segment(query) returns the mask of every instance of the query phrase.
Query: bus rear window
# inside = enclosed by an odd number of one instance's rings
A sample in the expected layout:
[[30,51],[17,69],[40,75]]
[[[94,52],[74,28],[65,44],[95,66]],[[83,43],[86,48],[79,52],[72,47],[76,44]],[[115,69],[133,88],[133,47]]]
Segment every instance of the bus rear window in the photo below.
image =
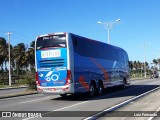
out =
[[36,46],[36,50],[37,50],[45,48],[53,47],[57,47],[61,48],[62,47],[66,47],[66,35],[51,35],[49,36],[45,36],[37,38]]

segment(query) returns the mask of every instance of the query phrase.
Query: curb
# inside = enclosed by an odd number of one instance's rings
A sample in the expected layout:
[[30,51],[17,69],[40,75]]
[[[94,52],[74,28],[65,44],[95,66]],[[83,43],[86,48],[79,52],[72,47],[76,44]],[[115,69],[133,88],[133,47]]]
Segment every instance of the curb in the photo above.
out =
[[148,94],[160,89],[160,85],[159,87],[157,87],[151,90],[137,96],[129,99],[125,101],[115,105],[109,108],[105,109],[102,111],[93,115],[83,119],[84,120],[95,120],[101,117],[102,117],[107,114],[120,108],[132,102],[133,101],[134,101],[143,97],[144,96],[148,95]]
[[[4,96],[0,96],[0,99],[2,99],[14,97],[23,96],[27,95],[38,94],[38,92],[36,91],[32,93],[23,93],[25,94],[21,93],[15,94],[17,93],[13,94],[11,94],[7,96],[8,95]],[[14,87],[0,88],[0,90],[16,89],[25,88],[27,88],[27,86],[20,86],[18,87]],[[136,78],[138,79],[130,79],[131,81],[138,80],[145,80],[145,78],[144,78],[140,79]],[[146,78],[146,79],[150,79],[148,78]]]
[[24,96],[27,95],[38,94],[38,92],[36,90],[35,92],[29,93],[23,93],[13,94],[2,96],[0,96],[0,99],[2,99],[14,97]]
[[29,86],[20,86],[18,87],[10,87],[4,88],[0,88],[0,90],[4,90],[13,89],[26,88]]

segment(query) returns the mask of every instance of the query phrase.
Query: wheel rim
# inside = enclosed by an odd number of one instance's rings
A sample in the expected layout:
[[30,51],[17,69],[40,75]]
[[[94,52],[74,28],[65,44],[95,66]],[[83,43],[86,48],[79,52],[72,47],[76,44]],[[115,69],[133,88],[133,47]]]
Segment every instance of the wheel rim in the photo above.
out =
[[102,90],[103,92],[101,85],[99,88],[99,94],[102,94]]
[[92,84],[90,87],[90,95],[93,96],[94,96],[94,90],[95,92],[94,87]]
[[99,83],[98,89],[98,93],[101,94],[102,94],[103,90],[101,83]]

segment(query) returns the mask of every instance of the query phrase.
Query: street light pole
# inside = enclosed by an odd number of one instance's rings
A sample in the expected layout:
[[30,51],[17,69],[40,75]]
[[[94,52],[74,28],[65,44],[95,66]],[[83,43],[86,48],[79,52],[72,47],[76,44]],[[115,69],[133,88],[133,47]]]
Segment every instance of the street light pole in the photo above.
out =
[[110,30],[113,29],[114,25],[115,24],[121,20],[119,19],[116,20],[116,21],[108,23],[109,22],[103,22],[99,21],[96,23],[101,24],[102,24],[106,27],[104,28],[107,29],[108,33],[108,44],[110,44]]
[[11,66],[10,53],[10,35],[13,33],[9,32],[7,33],[8,37],[8,48],[9,60],[9,86],[11,86]]
[[110,44],[110,29],[108,29],[108,44]]
[[146,78],[146,44],[144,42],[144,78]]

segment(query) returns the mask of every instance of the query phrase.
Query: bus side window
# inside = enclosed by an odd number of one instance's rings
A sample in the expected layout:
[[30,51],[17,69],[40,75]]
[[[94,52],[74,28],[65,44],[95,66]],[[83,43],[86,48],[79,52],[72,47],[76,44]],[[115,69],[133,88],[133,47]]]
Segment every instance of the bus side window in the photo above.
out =
[[119,55],[119,61],[123,62],[124,64],[125,62],[124,56],[122,52],[122,51],[118,51]]
[[77,41],[77,39],[74,39],[74,45],[77,47],[78,46]]
[[129,63],[128,56],[124,51],[123,54],[125,59],[125,63],[128,67],[128,61]]

